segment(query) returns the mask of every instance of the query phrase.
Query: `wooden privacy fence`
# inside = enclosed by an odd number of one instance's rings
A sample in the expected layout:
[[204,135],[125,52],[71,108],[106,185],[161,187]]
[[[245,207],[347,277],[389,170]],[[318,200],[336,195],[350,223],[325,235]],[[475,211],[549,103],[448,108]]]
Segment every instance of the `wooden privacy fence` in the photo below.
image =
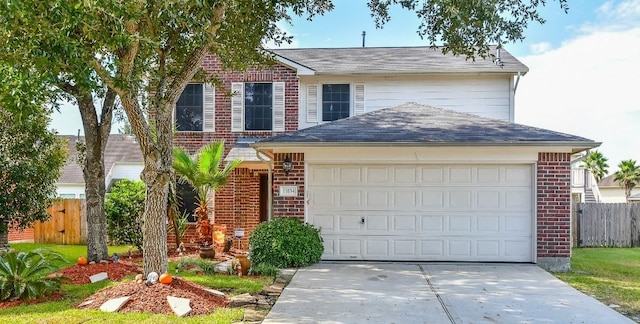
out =
[[64,199],[48,208],[47,213],[52,216],[48,222],[36,222],[34,228],[34,239],[35,243],[48,244],[59,244],[82,245],[86,244],[87,226],[86,211],[86,202],[82,199]]
[[582,247],[636,247],[640,246],[640,203],[582,203],[578,205],[577,213],[578,219],[576,232],[579,233],[578,241],[578,245]]

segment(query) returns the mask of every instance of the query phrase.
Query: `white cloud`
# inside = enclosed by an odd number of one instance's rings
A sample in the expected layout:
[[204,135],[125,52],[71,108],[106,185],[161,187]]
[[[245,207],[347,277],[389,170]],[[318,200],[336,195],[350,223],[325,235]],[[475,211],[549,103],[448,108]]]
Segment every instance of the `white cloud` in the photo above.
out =
[[530,46],[531,51],[535,54],[540,54],[548,51],[551,50],[552,46],[551,43],[547,42],[540,42],[542,43],[537,43]]
[[[581,136],[604,143],[599,149],[610,159],[610,173],[615,172],[618,161],[629,158],[640,160],[640,115],[640,83],[635,80],[640,73],[640,21],[622,28],[610,29],[611,25],[603,25],[598,28],[592,28],[590,32],[564,42],[559,48],[539,54],[521,58],[524,63],[529,66],[530,71],[521,81],[516,97],[516,122],[532,125]],[[607,4],[599,9],[605,13],[617,12],[632,5],[640,8],[640,1],[626,1],[617,6]]]
[[296,48],[301,47],[297,39],[297,35],[291,32],[291,28],[294,27],[289,23],[284,21],[280,21],[276,23],[276,24],[279,29],[284,32],[289,36],[294,36],[291,43],[284,42],[277,46],[271,39],[265,43],[265,48]]

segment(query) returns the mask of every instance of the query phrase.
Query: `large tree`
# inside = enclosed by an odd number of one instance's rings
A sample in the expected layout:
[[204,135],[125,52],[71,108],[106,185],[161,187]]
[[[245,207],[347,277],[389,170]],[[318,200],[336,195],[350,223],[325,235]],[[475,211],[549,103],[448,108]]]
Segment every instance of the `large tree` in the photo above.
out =
[[[23,1],[4,1],[0,7],[0,29],[4,38],[11,38],[9,50],[44,66],[48,65],[55,85],[75,97],[78,104],[90,102],[89,95],[100,94],[109,99],[113,92],[118,95],[142,150],[144,161],[143,179],[147,189],[144,217],[143,241],[145,274],[151,271],[162,273],[167,269],[166,221],[169,184],[172,174],[172,110],[187,83],[195,79],[215,82],[215,76],[201,74],[201,64],[207,54],[215,54],[225,69],[238,71],[268,61],[268,53],[263,47],[269,40],[276,44],[291,39],[277,26],[280,22],[290,20],[290,14],[306,15],[310,18],[333,8],[332,0],[205,0],[199,1],[177,0],[156,1],[78,0]],[[398,5],[416,12],[425,21],[420,31],[432,45],[442,42],[447,50],[473,57],[487,55],[489,43],[522,39],[522,31],[530,21],[542,21],[535,9],[545,1],[531,0],[529,4],[511,0],[473,1],[431,0],[369,0],[372,14],[381,27],[389,18],[388,7]],[[105,136],[97,129],[91,135],[97,139],[95,146],[100,147]],[[108,121],[108,114],[96,122],[91,121],[91,127]],[[86,151],[91,151],[88,134]],[[559,0],[560,6],[566,6],[566,0]],[[86,166],[99,169],[98,165]]]
[[608,160],[602,153],[597,150],[594,150],[589,152],[589,153],[583,161],[581,166],[591,173],[594,177],[596,181],[600,181],[608,172],[608,168],[609,166],[607,162]]
[[637,165],[635,160],[622,160],[618,165],[619,170],[614,173],[614,181],[619,182],[620,186],[624,188],[626,200],[628,200],[631,195],[632,190],[640,180],[640,166]]
[[[4,247],[7,243],[7,234],[9,226],[23,229],[32,226],[35,221],[45,221],[50,216],[45,212],[56,195],[56,183],[66,156],[66,144],[48,129],[50,109],[44,107],[48,91],[35,82],[37,78],[29,79],[23,84],[7,78],[22,74],[9,67],[0,68],[0,119],[0,177],[0,244]],[[19,95],[24,88],[38,87],[40,95],[32,97],[23,97]],[[26,110],[30,113],[19,113]],[[22,110],[15,110],[18,106]]]

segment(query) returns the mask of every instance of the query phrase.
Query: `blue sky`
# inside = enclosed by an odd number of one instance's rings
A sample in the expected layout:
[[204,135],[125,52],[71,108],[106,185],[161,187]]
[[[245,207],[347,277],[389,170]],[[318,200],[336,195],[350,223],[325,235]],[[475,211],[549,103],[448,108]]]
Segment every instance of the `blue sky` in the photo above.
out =
[[[526,39],[522,42],[504,45],[506,49],[529,67],[531,71],[521,79],[516,95],[516,122],[586,137],[603,143],[600,149],[610,161],[610,174],[617,170],[616,166],[622,159],[640,159],[640,82],[636,80],[640,75],[640,0],[569,0],[570,11],[566,15],[556,0],[548,0],[546,7],[541,8],[541,14],[547,21],[545,25],[531,24],[525,32]],[[416,33],[419,22],[413,13],[397,8],[392,11],[392,20],[381,30],[377,30],[364,0],[334,0],[335,10],[310,22],[303,18],[294,18],[292,25],[284,24],[280,26],[294,36],[294,42],[286,47],[361,47],[361,33],[366,30],[366,46],[418,46],[427,44]],[[63,107],[64,114],[55,114],[52,126],[62,134],[76,134],[81,125],[79,114],[74,107]]]

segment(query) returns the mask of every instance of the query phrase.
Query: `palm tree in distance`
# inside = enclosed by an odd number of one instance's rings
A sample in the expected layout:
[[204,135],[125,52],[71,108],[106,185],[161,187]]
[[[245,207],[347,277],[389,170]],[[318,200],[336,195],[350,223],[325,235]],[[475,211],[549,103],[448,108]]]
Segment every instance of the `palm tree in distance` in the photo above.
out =
[[619,170],[614,173],[614,180],[619,182],[620,186],[624,188],[626,200],[629,202],[629,198],[632,190],[640,180],[640,169],[635,160],[622,160],[618,166]]
[[179,148],[174,148],[174,158],[173,167],[179,177],[179,181],[186,182],[192,186],[197,195],[197,206],[194,211],[194,215],[197,221],[197,229],[201,246],[211,246],[213,242],[213,238],[211,226],[208,215],[209,211],[208,204],[212,194],[220,187],[226,183],[230,174],[242,161],[240,158],[227,163],[222,169],[221,167],[224,150],[224,142],[213,142],[201,148],[192,158],[186,151]]
[[608,174],[608,170],[609,166],[607,163],[608,159],[600,152],[596,150],[592,150],[594,151],[590,151],[586,158],[583,160],[583,164],[581,166],[592,174],[598,183],[604,176]]

